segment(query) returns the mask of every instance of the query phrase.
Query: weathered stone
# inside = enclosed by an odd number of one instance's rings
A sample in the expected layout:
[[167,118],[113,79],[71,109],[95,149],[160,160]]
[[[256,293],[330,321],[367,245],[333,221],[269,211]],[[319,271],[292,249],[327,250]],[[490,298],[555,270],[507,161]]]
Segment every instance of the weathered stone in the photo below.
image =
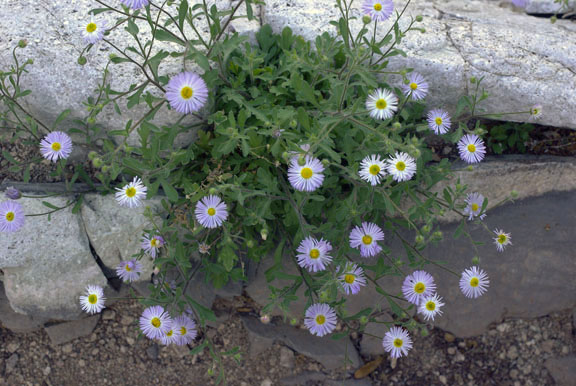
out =
[[75,339],[90,335],[100,319],[100,314],[96,314],[83,319],[51,325],[44,328],[51,340],[52,344],[57,345],[69,342]]
[[48,319],[37,318],[33,316],[20,314],[14,311],[10,305],[4,290],[4,285],[0,282],[0,321],[4,327],[14,332],[21,333],[32,332],[41,329],[43,325]]
[[319,362],[328,369],[335,369],[344,366],[344,359],[347,351],[349,361],[354,367],[358,367],[361,363],[359,355],[351,341],[347,338],[336,340],[321,338],[312,335],[306,330],[297,329],[287,325],[283,325],[263,324],[256,318],[243,317],[242,319],[245,328],[250,335],[255,335],[261,337],[265,341],[271,344],[276,341],[282,343],[297,352],[307,356]]
[[[519,8],[514,9],[514,11],[519,12],[524,12],[528,14],[535,15],[542,14],[548,16],[554,14],[561,14],[573,11],[576,9],[576,2],[573,0],[568,0],[567,6],[558,3],[553,0],[528,0],[525,9]],[[501,0],[489,0],[504,8],[513,8],[511,1]]]
[[[0,233],[0,265],[5,275],[4,282],[6,294],[13,309],[17,312],[33,316],[39,319],[58,319],[69,320],[79,318],[82,313],[78,298],[88,284],[106,286],[106,280],[90,251],[88,241],[79,217],[69,207],[51,214],[50,219],[46,216],[27,217],[23,228],[13,233]],[[65,207],[66,198],[53,198],[39,199],[23,198],[18,201],[23,205],[26,214],[46,213],[51,210],[41,203],[47,201],[58,207]]]
[[548,370],[554,379],[558,386],[573,386],[576,379],[576,356],[572,355],[568,356],[559,358],[551,358],[545,361],[545,365]]
[[[364,356],[375,356],[384,354],[384,349],[382,344],[382,340],[385,334],[389,329],[386,324],[375,323],[371,323],[366,326],[364,333],[365,332],[360,343],[360,353]],[[382,322],[393,322],[393,318],[385,313],[384,315],[379,317],[378,320]]]
[[[157,198],[145,201],[143,206],[136,208],[130,208],[120,207],[112,195],[105,196],[94,194],[89,194],[84,197],[81,213],[84,225],[92,246],[101,260],[108,268],[115,269],[120,262],[131,259],[133,255],[141,251],[141,241],[145,229],[152,229],[152,225],[144,214],[147,206],[151,207],[152,213],[162,212],[161,199]],[[139,281],[149,281],[153,270],[153,259],[145,253],[141,261],[143,268]]]
[[[468,192],[480,192],[489,200],[488,209],[508,198],[513,190],[517,192],[517,199],[522,199],[539,196],[549,192],[576,190],[576,160],[568,157],[536,156],[519,156],[513,155],[509,156],[489,157],[481,163],[474,167],[474,171],[468,171],[463,163],[459,162],[454,165],[453,177],[436,185],[431,191],[439,193],[441,198],[443,189],[447,186],[454,186],[459,179],[462,185],[468,185]],[[447,222],[459,220],[460,216],[454,212],[448,212],[440,220]]]
[[283,386],[295,386],[306,385],[310,383],[314,384],[318,382],[326,381],[326,375],[319,372],[306,371],[299,374],[294,375],[286,377],[280,379],[280,384]]
[[[490,2],[475,0],[463,1],[413,0],[405,15],[424,15],[424,21],[416,25],[427,30],[424,34],[415,31],[409,34],[398,47],[407,53],[407,58],[399,55],[390,58],[390,69],[410,67],[424,75],[431,87],[426,102],[429,108],[441,106],[451,111],[456,107],[457,101],[469,87],[469,77],[485,77],[483,86],[490,94],[490,98],[481,104],[487,112],[511,112],[528,111],[530,106],[548,101],[556,101],[545,106],[541,120],[545,124],[573,128],[576,124],[576,116],[572,113],[576,108],[576,100],[571,92],[576,86],[576,61],[571,53],[575,50],[573,35],[576,30],[576,25],[570,21],[560,20],[553,25],[549,20],[526,15]],[[262,23],[271,25],[276,33],[288,26],[309,41],[324,32],[335,33],[335,28],[328,22],[340,16],[338,9],[331,7],[318,7],[314,0],[268,0],[263,10]],[[350,13],[358,18],[351,25],[353,36],[362,27],[360,8],[353,7]],[[506,115],[504,119],[524,121],[529,117],[525,115]],[[389,83],[398,86],[401,82],[400,77],[391,77]],[[387,31],[392,21],[382,23],[381,33]],[[411,20],[405,16],[400,26],[405,29]],[[395,2],[396,9],[402,9],[406,1]]]

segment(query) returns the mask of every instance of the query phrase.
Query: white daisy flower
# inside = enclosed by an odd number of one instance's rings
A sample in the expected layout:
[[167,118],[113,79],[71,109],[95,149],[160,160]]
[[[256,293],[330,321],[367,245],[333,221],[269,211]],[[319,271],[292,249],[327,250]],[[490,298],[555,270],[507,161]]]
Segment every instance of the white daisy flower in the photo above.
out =
[[359,174],[362,179],[368,182],[373,186],[379,184],[381,180],[386,174],[385,170],[386,164],[382,159],[381,161],[380,155],[372,155],[364,158],[360,165],[360,169]]
[[388,173],[392,175],[394,180],[398,182],[406,181],[412,179],[412,178],[416,172],[416,163],[414,159],[406,153],[402,152],[396,152],[396,154],[388,160],[386,168]]
[[324,167],[318,159],[307,155],[304,160],[305,161],[303,165],[299,165],[299,157],[293,157],[288,170],[288,178],[290,183],[296,190],[308,192],[314,191],[322,185],[324,179],[323,170],[324,172]]
[[428,127],[438,135],[447,133],[451,126],[451,119],[448,113],[441,109],[435,109],[430,111],[427,115]]
[[402,291],[406,300],[418,306],[424,298],[426,298],[434,294],[436,290],[436,287],[433,276],[426,271],[418,270],[407,276],[403,282]]
[[479,217],[480,219],[484,219],[487,215],[485,213],[481,214],[482,207],[485,197],[479,193],[476,192],[468,194],[466,200],[467,206],[464,211],[465,215],[467,215],[469,220],[473,220],[475,217]]
[[122,206],[132,208],[141,206],[142,202],[146,197],[147,188],[139,177],[134,177],[133,181],[123,187],[122,189],[116,188],[117,192],[115,194],[116,201]]
[[419,307],[418,312],[422,314],[426,321],[431,320],[433,321],[436,315],[442,315],[441,307],[445,305],[444,304],[441,298],[436,294],[426,297],[422,299]]
[[402,86],[404,94],[407,96],[411,96],[411,99],[416,100],[420,100],[424,99],[428,92],[429,86],[424,77],[420,74],[416,72],[413,72],[407,75],[408,80],[408,84],[405,84]]
[[497,235],[494,239],[497,248],[500,252],[504,251],[505,247],[512,244],[511,241],[511,235],[508,233],[506,233],[502,230],[495,229],[494,232]]
[[393,326],[386,334],[383,339],[383,346],[386,352],[390,352],[391,358],[398,358],[402,356],[407,355],[409,350],[412,348],[412,341],[407,331],[400,327]]
[[484,143],[482,139],[476,135],[472,134],[468,134],[463,136],[457,144],[459,152],[461,159],[468,163],[478,163],[482,161],[486,153],[486,148]]
[[83,36],[86,43],[90,44],[94,44],[103,39],[104,35],[106,31],[106,21],[96,21],[92,16],[89,23],[82,28],[83,32]]
[[390,90],[386,89],[382,89],[378,88],[368,98],[366,102],[366,109],[369,110],[371,117],[377,119],[384,120],[392,117],[397,110],[398,99]]
[[306,310],[304,323],[311,333],[312,334],[321,337],[330,333],[335,329],[337,321],[337,316],[335,310],[327,304],[323,303],[318,303],[311,306]]
[[310,236],[302,241],[297,249],[298,255],[298,265],[306,269],[310,272],[318,272],[326,269],[326,267],[332,260],[332,258],[329,254],[332,249],[331,243],[322,239],[318,240]]
[[104,304],[105,300],[104,293],[102,287],[95,285],[88,285],[86,288],[86,295],[80,296],[80,303],[83,310],[89,313],[93,314],[101,312],[101,310],[105,308]]
[[462,292],[466,297],[471,298],[476,298],[480,296],[486,292],[489,285],[489,279],[486,273],[482,270],[475,266],[463,271],[460,281],[460,288]]
[[542,114],[542,105],[538,104],[533,106],[530,108],[530,114],[532,119],[535,120],[541,118]]
[[376,242],[384,240],[384,231],[374,223],[362,222],[361,227],[359,226],[354,227],[351,232],[349,238],[351,248],[359,249],[362,257],[369,257],[376,256],[383,248]]

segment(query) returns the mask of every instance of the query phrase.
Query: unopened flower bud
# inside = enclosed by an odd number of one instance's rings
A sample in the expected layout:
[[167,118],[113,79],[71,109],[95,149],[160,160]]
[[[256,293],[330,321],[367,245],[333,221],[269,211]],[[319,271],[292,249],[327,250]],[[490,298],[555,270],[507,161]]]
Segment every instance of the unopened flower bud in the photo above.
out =
[[392,124],[392,128],[395,130],[398,130],[402,128],[402,124],[399,122],[395,122]]
[[474,256],[472,259],[472,264],[474,265],[478,265],[480,261],[480,260],[478,256]]
[[371,21],[371,17],[368,15],[364,15],[362,19],[363,23],[365,24],[369,24]]
[[328,159],[324,159],[321,161],[323,166],[326,168],[330,165],[330,161]]
[[514,190],[513,189],[510,193],[511,198],[514,199],[518,198],[519,194],[518,191]]
[[93,166],[96,168],[100,168],[103,164],[103,162],[101,158],[97,157],[95,157],[92,161]]
[[23,39],[18,42],[18,47],[23,48],[25,48],[26,47],[28,43],[26,39]]
[[17,189],[13,187],[7,187],[4,193],[6,197],[13,200],[16,200],[22,197],[21,192]]
[[427,234],[431,231],[431,227],[430,225],[426,225],[422,227],[422,232],[426,234]]
[[87,119],[87,123],[91,124],[95,124],[96,120],[95,118],[91,116],[92,117],[88,117]]
[[211,195],[216,195],[217,193],[217,189],[213,187],[211,188],[210,188],[208,192],[210,196]]
[[30,65],[34,64],[34,60],[33,59],[29,59],[25,62]]
[[304,166],[306,163],[305,157],[302,154],[300,157],[299,155],[298,161],[298,165],[300,166]]
[[435,231],[432,235],[432,237],[436,240],[441,240],[443,237],[443,232],[439,231]]
[[101,167],[101,171],[105,173],[107,173],[109,171],[110,167],[108,165],[104,165]]
[[417,22],[422,22],[423,20],[423,16],[421,15],[417,15],[415,19]]
[[265,314],[260,317],[260,321],[264,324],[269,324],[271,320],[270,316],[267,314]]
[[254,240],[250,239],[246,241],[246,245],[248,248],[252,248],[256,245],[255,244]]
[[329,297],[328,292],[326,291],[322,291],[320,294],[320,300],[324,302],[328,301]]
[[417,235],[415,238],[415,242],[416,244],[420,244],[424,243],[424,237],[421,235]]
[[290,323],[292,326],[296,326],[298,323],[299,322],[297,318],[291,318]]
[[82,56],[81,55],[78,59],[78,64],[83,66],[84,65],[88,62],[87,61],[86,57]]
[[477,81],[476,77],[471,77],[470,79],[470,83],[475,84]]
[[359,322],[362,324],[367,324],[368,322],[368,317],[364,315],[360,317]]
[[291,128],[296,128],[297,124],[297,121],[295,120],[291,120],[290,125]]
[[88,158],[91,160],[95,159],[97,156],[99,154],[94,151],[90,151],[88,155]]
[[427,328],[423,327],[420,331],[420,333],[422,337],[426,337],[429,336],[429,332]]
[[469,171],[473,171],[474,169],[475,168],[471,165],[467,166],[466,170]]
[[263,228],[260,233],[261,236],[264,241],[267,240],[268,234],[268,230],[267,228]]

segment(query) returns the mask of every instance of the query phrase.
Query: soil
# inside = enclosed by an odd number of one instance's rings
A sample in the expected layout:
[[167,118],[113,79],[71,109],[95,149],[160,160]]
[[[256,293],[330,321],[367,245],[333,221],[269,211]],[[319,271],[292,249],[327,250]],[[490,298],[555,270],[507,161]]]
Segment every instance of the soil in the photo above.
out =
[[[197,346],[205,334],[211,337],[217,351],[227,351],[239,346],[242,357],[239,364],[228,356],[222,361],[226,384],[239,386],[258,385],[265,386],[286,384],[311,385],[342,384],[347,379],[351,382],[354,370],[328,371],[312,359],[276,344],[256,356],[249,356],[250,341],[241,321],[241,314],[235,311],[246,305],[246,300],[239,296],[229,306],[232,312],[221,317],[223,321],[217,328],[207,327],[190,347],[161,346],[138,334],[138,318],[144,307],[133,300],[122,300],[113,304],[103,312],[102,317],[92,334],[55,347],[43,330],[34,333],[16,334],[0,327],[0,385],[184,385],[216,385],[217,366],[214,377],[208,373],[215,367],[207,349],[197,355],[190,355],[189,350]],[[388,385],[553,385],[554,381],[544,366],[544,361],[548,358],[568,355],[574,352],[576,344],[570,312],[566,311],[531,320],[507,320],[492,326],[482,335],[469,339],[456,339],[451,335],[434,328],[428,337],[414,336],[414,347],[407,357],[393,361],[383,352],[383,360],[365,379],[365,384]],[[365,357],[365,361],[376,359]]]

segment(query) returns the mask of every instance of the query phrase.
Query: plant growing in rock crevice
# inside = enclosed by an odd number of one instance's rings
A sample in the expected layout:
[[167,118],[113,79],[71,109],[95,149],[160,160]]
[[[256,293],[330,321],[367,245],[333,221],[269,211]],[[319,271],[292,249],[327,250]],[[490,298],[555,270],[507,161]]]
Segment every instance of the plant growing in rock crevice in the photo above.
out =
[[[163,190],[162,204],[167,216],[160,223],[149,209],[150,226],[143,235],[142,250],[116,268],[119,276],[129,282],[139,275],[139,260],[150,254],[156,265],[151,297],[141,300],[147,308],[139,324],[146,336],[166,343],[189,344],[196,336],[195,318],[201,328],[215,316],[189,293],[189,286],[201,274],[218,288],[233,280],[246,280],[246,264],[273,258],[275,265],[265,273],[268,279],[286,279],[289,284],[281,288],[270,287],[272,296],[262,315],[278,306],[289,316],[289,305],[303,286],[308,305],[304,320],[311,333],[322,336],[333,332],[339,322],[343,329],[336,337],[363,330],[368,322],[377,322],[383,307],[379,302],[351,316],[347,310],[347,298],[371,285],[396,317],[383,338],[383,347],[394,357],[406,355],[411,345],[407,330],[426,329],[421,320],[409,316],[414,309],[429,321],[440,315],[445,301],[435,293],[434,277],[421,269],[431,263],[453,272],[465,296],[476,297],[485,292],[489,283],[476,252],[471,268],[459,274],[422,254],[426,246],[443,238],[436,224],[445,211],[455,211],[463,217],[455,235],[465,234],[476,248],[467,221],[483,222],[488,203],[481,194],[468,194],[465,186],[446,187],[440,196],[430,189],[450,176],[448,160],[435,163],[424,140],[427,135],[439,135],[457,144],[463,160],[471,164],[482,162],[485,152],[482,127],[468,128],[469,119],[499,114],[479,114],[479,105],[486,96],[475,78],[473,95],[464,96],[451,116],[444,108],[425,112],[426,80],[411,69],[387,71],[389,57],[404,54],[399,45],[408,33],[418,29],[419,16],[402,29],[399,22],[410,2],[390,21],[392,1],[365,0],[361,21],[352,1],[336,0],[341,17],[333,22],[337,35],[325,33],[309,43],[286,28],[278,35],[265,25],[255,35],[255,45],[229,28],[237,21],[253,19],[255,0],[241,0],[228,10],[207,3],[128,1],[121,8],[96,0],[102,7],[94,10],[84,32],[88,50],[99,44],[108,44],[113,50],[96,97],[86,101],[88,116],[67,133],[103,143],[89,153],[104,193],[115,192],[119,205],[137,207]],[[44,155],[65,167],[69,136],[52,131],[67,117],[65,111],[51,129],[27,113],[17,102],[28,92],[19,90],[19,77],[25,73],[15,54],[16,68],[0,74],[2,99],[9,109],[1,116],[39,142],[44,137]],[[105,133],[97,123],[99,114],[110,104],[120,113],[125,108],[147,107],[139,119],[126,121],[125,129]],[[134,66],[143,77],[126,90],[116,90],[107,78],[110,65]],[[401,296],[385,291],[377,281],[387,275],[406,276]],[[0,207],[0,230],[14,231],[13,220],[18,202]],[[164,105],[182,114],[179,120],[161,125],[152,122]],[[101,297],[93,287],[82,299],[84,309],[99,312]],[[221,354],[240,358],[236,351],[217,353],[206,335],[192,352],[207,348],[219,364]],[[399,239],[405,249],[406,259],[392,259],[386,240]],[[134,45],[120,48],[112,39],[123,30],[133,37]],[[494,241],[499,250],[510,243],[510,235],[497,230]],[[196,138],[186,146],[176,147],[178,135],[194,133]],[[284,272],[283,261],[288,260],[297,268],[298,275]],[[84,172],[78,171],[69,182],[84,179],[92,183]],[[111,25],[102,22],[105,14],[117,17]],[[83,52],[78,63],[89,65]],[[128,145],[135,135],[140,145]],[[415,234],[409,241],[403,228]],[[537,115],[534,108],[521,113]],[[238,16],[243,5],[246,16]]]

